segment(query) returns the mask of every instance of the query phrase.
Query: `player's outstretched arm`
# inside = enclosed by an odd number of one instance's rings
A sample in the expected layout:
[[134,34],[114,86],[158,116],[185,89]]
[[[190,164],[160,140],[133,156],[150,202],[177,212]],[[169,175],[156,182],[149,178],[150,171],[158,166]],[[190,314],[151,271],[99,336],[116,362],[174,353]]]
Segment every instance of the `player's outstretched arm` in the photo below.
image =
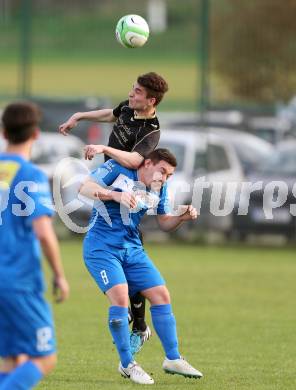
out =
[[84,149],[85,155],[85,159],[92,160],[96,154],[100,154],[103,153],[107,155],[111,158],[115,160],[121,165],[127,168],[133,169],[137,169],[141,164],[144,159],[138,152],[128,152],[116,149],[108,146],[102,145],[87,145]]
[[111,189],[105,188],[91,180],[92,179],[87,179],[81,186],[78,193],[88,198],[96,200],[99,199],[103,201],[107,201],[112,200],[122,204],[126,207],[130,208],[134,208],[138,205],[134,195],[127,192],[121,192],[115,191]]
[[68,298],[69,294],[69,286],[65,276],[60,254],[59,246],[57,238],[52,225],[52,221],[50,217],[46,216],[42,216],[33,220],[33,228],[35,233],[37,237],[40,241],[44,254],[51,268],[54,277],[53,281],[54,291],[55,297],[57,302],[61,302]]
[[183,205],[185,206],[180,206],[181,215],[175,216],[167,214],[159,215],[157,215],[157,220],[161,230],[168,232],[176,230],[176,229],[182,225],[185,221],[194,220],[197,218],[197,210],[191,205]]
[[113,200],[112,199],[112,190],[104,187],[98,184],[89,178],[88,179],[84,181],[80,187],[79,192],[79,194],[88,198],[95,200],[99,199],[103,201]]
[[66,136],[70,131],[72,129],[77,126],[78,122],[82,120],[87,120],[97,122],[114,122],[116,119],[113,114],[113,110],[111,109],[103,109],[101,110],[90,111],[84,112],[78,112],[74,114],[64,123],[59,126],[59,132]]

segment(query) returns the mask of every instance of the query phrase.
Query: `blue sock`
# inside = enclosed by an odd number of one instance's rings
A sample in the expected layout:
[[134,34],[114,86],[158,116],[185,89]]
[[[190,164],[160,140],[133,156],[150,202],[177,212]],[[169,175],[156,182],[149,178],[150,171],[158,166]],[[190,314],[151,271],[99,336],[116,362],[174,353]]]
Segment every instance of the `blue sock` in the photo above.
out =
[[0,390],[28,390],[35,386],[41,379],[43,375],[38,367],[32,361],[28,361],[23,364],[19,366],[10,373],[2,383],[0,386]]
[[109,309],[109,328],[116,346],[118,352],[120,356],[121,365],[126,368],[130,362],[134,361],[130,348],[130,337],[128,321],[128,308],[117,306],[111,306]]
[[2,382],[7,378],[10,373],[9,372],[5,373],[7,372],[3,373],[5,372],[0,372],[0,386]]
[[165,304],[163,305],[155,305],[150,308],[151,312],[153,325],[157,334],[161,341],[163,347],[165,351],[166,357],[171,360],[178,359],[180,358],[180,354],[178,348],[178,341],[176,327],[176,323],[175,318],[172,312],[171,304]]

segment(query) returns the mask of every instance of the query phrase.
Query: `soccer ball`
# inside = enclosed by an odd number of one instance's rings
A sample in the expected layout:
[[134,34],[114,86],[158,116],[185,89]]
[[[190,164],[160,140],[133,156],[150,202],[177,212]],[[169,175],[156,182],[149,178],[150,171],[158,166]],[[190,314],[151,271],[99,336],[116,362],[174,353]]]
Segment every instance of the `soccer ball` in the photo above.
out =
[[117,39],[120,44],[127,48],[135,48],[140,47],[144,45],[148,39],[149,35],[149,27],[145,19],[138,15],[126,15],[121,18],[118,22],[115,30]]

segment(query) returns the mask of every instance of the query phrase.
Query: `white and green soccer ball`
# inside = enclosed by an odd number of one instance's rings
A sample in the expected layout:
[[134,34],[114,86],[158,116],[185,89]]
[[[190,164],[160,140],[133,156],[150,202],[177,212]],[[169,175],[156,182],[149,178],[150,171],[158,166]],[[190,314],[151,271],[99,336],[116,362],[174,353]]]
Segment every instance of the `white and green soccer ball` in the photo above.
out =
[[116,28],[116,38],[120,44],[127,48],[136,48],[140,47],[144,45],[148,39],[149,35],[149,27],[145,19],[138,15],[126,15],[121,18],[118,22]]

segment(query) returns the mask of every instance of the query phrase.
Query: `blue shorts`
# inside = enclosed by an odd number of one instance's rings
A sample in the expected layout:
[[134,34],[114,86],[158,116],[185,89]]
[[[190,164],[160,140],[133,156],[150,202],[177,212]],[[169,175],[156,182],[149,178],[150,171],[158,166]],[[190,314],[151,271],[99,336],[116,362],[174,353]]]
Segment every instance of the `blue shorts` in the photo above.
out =
[[42,294],[27,292],[0,292],[0,356],[4,358],[11,356],[16,356],[20,354],[26,354],[33,357],[46,356],[55,352],[55,338],[53,321],[50,307],[44,299]]
[[87,245],[84,245],[84,260],[87,268],[99,287],[104,293],[116,285],[127,283],[129,290],[129,295],[132,296],[143,290],[157,286],[165,285],[165,281],[158,270],[155,266],[142,247],[138,248],[131,248],[106,251],[108,250],[94,250],[93,247],[90,253]]

